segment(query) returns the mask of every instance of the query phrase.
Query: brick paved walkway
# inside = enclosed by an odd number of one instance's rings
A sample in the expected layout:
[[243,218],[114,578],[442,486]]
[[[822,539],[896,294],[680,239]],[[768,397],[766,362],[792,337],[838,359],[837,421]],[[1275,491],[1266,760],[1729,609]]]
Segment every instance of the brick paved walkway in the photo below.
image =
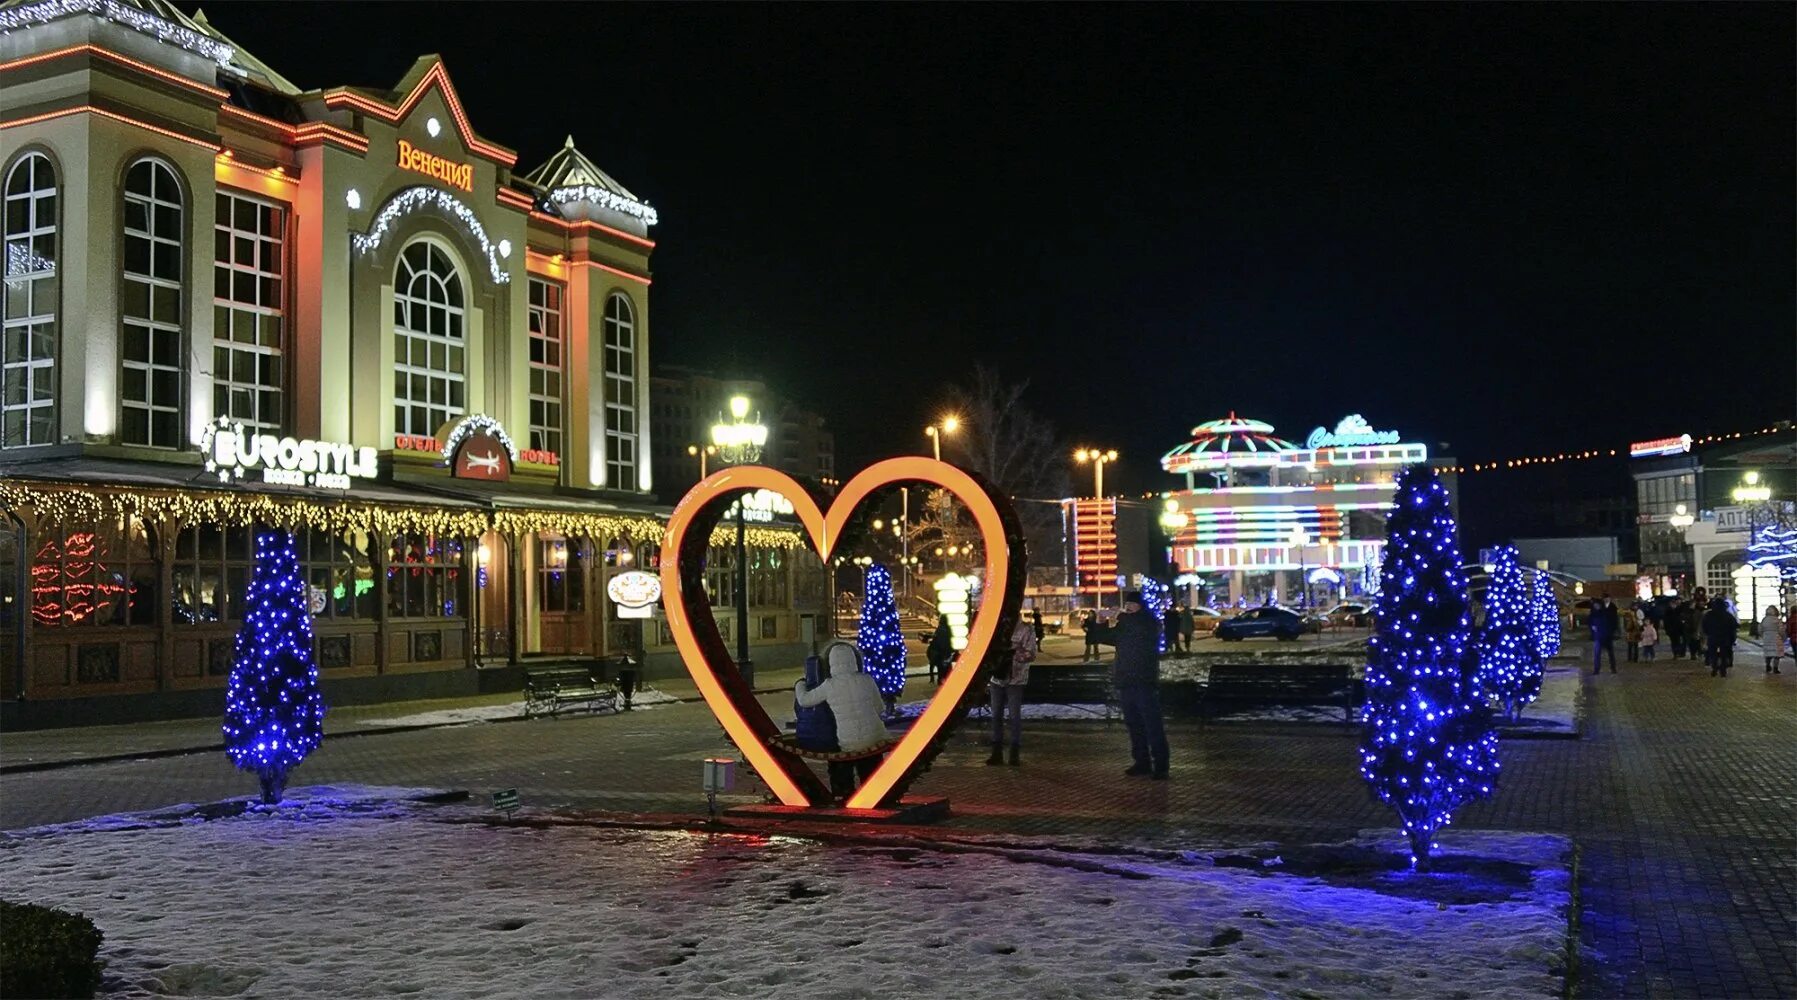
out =
[[[1583,935],[1589,954],[1581,996],[1797,997],[1797,826],[1796,671],[1771,678],[1744,666],[1728,679],[1712,679],[1692,663],[1663,661],[1586,679],[1585,740],[1506,740],[1498,796],[1463,810],[1458,826],[1559,832],[1575,836],[1582,850]],[[971,728],[919,783],[919,791],[951,796],[956,814],[939,833],[1031,835],[1187,846],[1329,839],[1393,823],[1355,778],[1355,733],[1336,726],[1174,723],[1174,781],[1160,784],[1122,778],[1127,742],[1119,724],[1035,723],[1026,736],[1024,768],[987,767]],[[467,788],[479,794],[515,785],[529,806],[695,815],[702,810],[699,759],[729,749],[702,706],[681,705],[625,715],[469,726],[332,741],[295,775],[295,784],[338,782]],[[215,753],[0,776],[0,828],[250,793],[254,784]],[[778,719],[790,710],[789,696],[765,698]]]

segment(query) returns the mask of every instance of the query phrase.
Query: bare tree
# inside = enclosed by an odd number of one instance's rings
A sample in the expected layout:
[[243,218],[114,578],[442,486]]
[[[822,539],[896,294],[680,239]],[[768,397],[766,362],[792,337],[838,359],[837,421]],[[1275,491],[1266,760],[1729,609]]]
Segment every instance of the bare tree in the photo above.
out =
[[1017,512],[1025,532],[1036,550],[1033,563],[1057,562],[1061,511],[1056,501],[1070,493],[1067,451],[1051,422],[1025,403],[1028,380],[1012,383],[997,372],[978,365],[970,382],[951,391],[951,401],[961,420],[960,432],[944,441],[955,463],[981,474],[1005,494],[1017,501]]

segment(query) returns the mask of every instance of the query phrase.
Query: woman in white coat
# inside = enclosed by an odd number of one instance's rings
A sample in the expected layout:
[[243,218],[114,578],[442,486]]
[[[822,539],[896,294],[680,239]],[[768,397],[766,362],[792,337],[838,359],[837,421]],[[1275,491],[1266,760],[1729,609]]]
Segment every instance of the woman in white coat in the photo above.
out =
[[[1779,673],[1779,661],[1784,654],[1783,646],[1786,633],[1786,624],[1776,605],[1770,605],[1765,609],[1760,625],[1760,638],[1766,663],[1766,674]],[[1793,655],[1797,657],[1797,650],[1793,650]]]
[[[801,679],[796,683],[794,694],[799,705],[807,708],[827,702],[835,720],[837,743],[841,751],[850,753],[876,747],[889,741],[890,737],[882,717],[884,703],[876,681],[863,671],[860,652],[853,644],[835,641],[825,652],[830,675],[812,689]],[[858,760],[829,762],[832,788],[853,790],[879,767],[883,754],[871,754]]]
[[992,724],[992,749],[987,765],[1003,764],[1004,720],[1009,717],[1011,729],[1009,765],[1020,765],[1020,750],[1023,694],[1029,678],[1030,665],[1036,657],[1039,648],[1031,621],[1020,619],[1011,637],[1012,653],[1007,669],[995,669],[988,683]]

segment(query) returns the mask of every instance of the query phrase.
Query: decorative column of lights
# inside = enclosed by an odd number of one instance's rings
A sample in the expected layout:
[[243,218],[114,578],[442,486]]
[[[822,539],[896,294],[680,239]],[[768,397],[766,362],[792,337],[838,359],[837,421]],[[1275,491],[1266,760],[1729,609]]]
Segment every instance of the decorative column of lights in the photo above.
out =
[[1479,661],[1478,679],[1483,693],[1499,702],[1510,719],[1515,720],[1524,706],[1538,697],[1542,682],[1542,668],[1537,647],[1531,636],[1532,615],[1526,585],[1515,548],[1504,544],[1496,549],[1484,598],[1485,621],[1477,646]]
[[[1749,521],[1749,547],[1759,535],[1759,517],[1761,506],[1769,502],[1771,495],[1770,486],[1762,482],[1758,470],[1750,470],[1744,473],[1741,483],[1731,491],[1731,498],[1746,509]],[[1754,571],[1754,567],[1750,564],[1747,576],[1748,584],[1748,617],[1757,620],[1763,611],[1759,601],[1758,587],[1760,574]]]
[[0,34],[78,14],[87,14],[122,24],[144,34],[202,56],[222,65],[228,65],[236,54],[233,48],[203,34],[151,14],[145,10],[114,0],[44,0],[38,3],[29,3],[0,11]]
[[938,423],[927,426],[924,432],[931,440],[934,459],[941,461],[940,440],[942,434],[954,434],[958,429],[961,423],[956,415],[950,415],[945,417]]
[[[768,436],[767,427],[761,423],[758,412],[752,421],[749,417],[751,402],[747,396],[737,394],[729,399],[730,421],[725,423],[722,413],[711,429],[712,442],[722,462],[729,465],[752,464],[758,461]],[[754,673],[749,649],[747,574],[744,506],[740,496],[735,505],[736,518],[737,608],[738,669],[746,683],[753,689]]]
[[965,649],[967,645],[971,584],[969,580],[951,571],[932,583],[937,595],[937,610],[939,615],[946,620],[949,628],[952,649],[958,652]]
[[636,218],[649,227],[658,224],[658,214],[653,207],[604,188],[591,185],[573,185],[557,188],[550,192],[548,199],[552,204],[559,206],[567,203],[583,201]]
[[1558,601],[1553,591],[1552,577],[1544,571],[1535,571],[1531,619],[1533,641],[1536,655],[1543,665],[1560,651],[1562,637],[1562,626]]
[[459,221],[477,242],[488,264],[490,276],[497,285],[509,283],[510,275],[499,262],[501,258],[509,255],[509,241],[492,241],[479,219],[463,202],[441,189],[423,186],[414,186],[401,191],[390,199],[375,217],[367,233],[354,235],[351,241],[357,254],[364,255],[374,252],[394,230],[400,219],[422,208],[434,207]]
[[[1091,463],[1094,468],[1094,502],[1098,510],[1097,517],[1098,534],[1102,537],[1104,524],[1102,505],[1104,499],[1103,482],[1103,472],[1105,464],[1116,461],[1118,453],[1115,449],[1103,450],[1092,448],[1079,448],[1073,454],[1075,461],[1081,464]],[[1102,579],[1097,586],[1095,597],[1095,605],[1102,610],[1103,604],[1102,597],[1104,586]],[[1078,511],[1078,500],[1075,504],[1076,518]],[[1114,532],[1110,537],[1114,546]]]
[[263,530],[256,532],[254,572],[245,597],[247,613],[237,635],[222,730],[226,751],[236,767],[258,774],[263,804],[279,803],[290,771],[319,746],[325,712],[314,655],[308,593],[291,533]]
[[1499,768],[1496,737],[1491,728],[1489,707],[1477,689],[1475,660],[1469,653],[1468,589],[1463,574],[1448,492],[1430,468],[1412,465],[1400,473],[1388,527],[1375,634],[1370,641],[1366,675],[1365,728],[1361,742],[1361,774],[1378,797],[1396,810],[1409,843],[1413,867],[1426,867],[1438,828],[1450,823],[1455,809],[1474,798],[1489,796]]

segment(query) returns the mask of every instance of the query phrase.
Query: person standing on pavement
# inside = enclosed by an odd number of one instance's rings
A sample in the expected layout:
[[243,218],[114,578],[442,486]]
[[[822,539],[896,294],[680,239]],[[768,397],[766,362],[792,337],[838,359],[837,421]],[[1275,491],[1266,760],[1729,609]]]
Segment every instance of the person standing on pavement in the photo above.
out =
[[992,721],[992,749],[986,765],[1004,764],[1004,722],[1009,717],[1011,730],[1009,766],[1018,766],[1020,762],[1021,728],[1024,691],[1029,679],[1029,669],[1039,650],[1032,622],[1020,620],[1011,637],[1012,652],[1007,669],[994,670],[988,686]]
[[1035,646],[1039,649],[1046,632],[1046,628],[1039,609],[1032,609],[1030,624],[1035,642]]
[[1627,649],[1627,661],[1633,663],[1638,662],[1642,633],[1642,620],[1638,609],[1632,607],[1621,613],[1623,628]]
[[952,636],[945,616],[939,618],[939,622],[927,646],[926,652],[930,682],[936,683],[946,675],[948,665],[953,655]]
[[1168,653],[1176,653],[1178,649],[1178,617],[1176,607],[1170,602],[1162,615],[1161,624],[1163,635],[1161,644]]
[[1085,647],[1081,662],[1095,661],[1101,659],[1099,647],[1100,638],[1103,628],[1095,612],[1087,612],[1082,616],[1081,625],[1085,640]]
[[1786,631],[1785,636],[1787,649],[1796,661],[1797,659],[1797,605],[1786,609],[1785,623]]
[[1603,655],[1607,652],[1609,657],[1611,672],[1616,673],[1616,661],[1614,651],[1615,638],[1619,622],[1619,615],[1612,601],[1605,597],[1592,608],[1590,623],[1593,646],[1593,674],[1600,673]]
[[1658,638],[1658,632],[1652,620],[1648,620],[1641,626],[1640,643],[1641,656],[1644,660],[1650,662],[1655,660],[1655,648]]
[[1100,635],[1099,641],[1115,647],[1113,678],[1131,741],[1132,766],[1123,773],[1130,777],[1149,776],[1157,781],[1169,777],[1169,751],[1158,695],[1159,665],[1158,642],[1163,630],[1161,624],[1145,607],[1139,590],[1125,593],[1123,608],[1115,623]]
[[1181,648],[1184,653],[1188,655],[1191,653],[1191,647],[1195,630],[1195,624],[1194,613],[1189,606],[1181,605],[1179,609],[1179,620],[1178,624]]
[[1682,599],[1676,599],[1665,615],[1665,630],[1671,647],[1672,657],[1676,661],[1684,656],[1689,622],[1689,611]]
[[1786,624],[1776,605],[1769,605],[1760,622],[1761,643],[1766,663],[1766,673],[1772,674],[1779,673],[1779,661],[1784,653],[1783,646],[1786,630]]
[[1732,666],[1733,647],[1738,629],[1738,620],[1729,610],[1725,601],[1719,597],[1711,601],[1709,608],[1702,617],[1702,634],[1705,640],[1705,659],[1711,670],[1711,676],[1727,676],[1728,669]]

